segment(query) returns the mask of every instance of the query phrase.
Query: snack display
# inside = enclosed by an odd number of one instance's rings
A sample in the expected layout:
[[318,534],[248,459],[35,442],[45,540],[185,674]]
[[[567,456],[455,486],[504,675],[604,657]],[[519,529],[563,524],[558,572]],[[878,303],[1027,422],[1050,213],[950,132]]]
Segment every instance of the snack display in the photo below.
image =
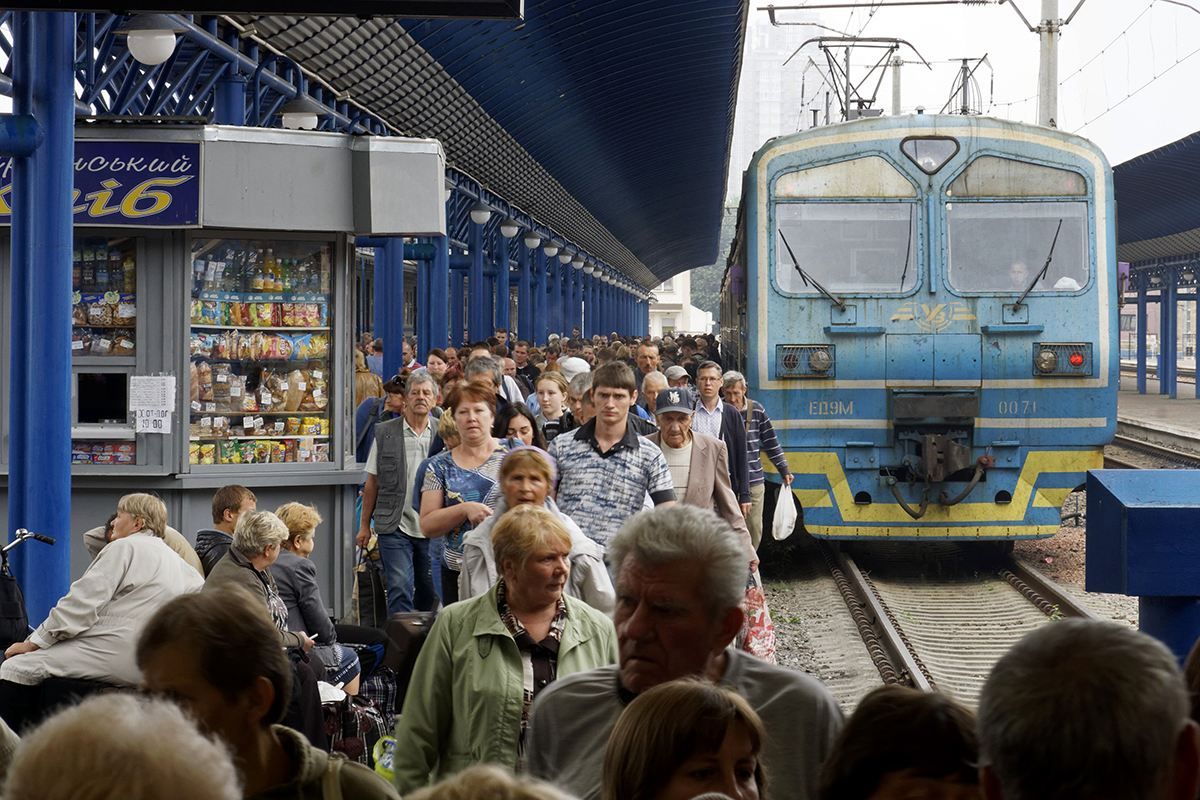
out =
[[73,251],[72,356],[136,356],[135,336],[136,330],[136,249],[134,240],[94,238],[77,238]]
[[327,243],[291,241],[264,242],[224,240],[198,240],[193,243],[190,351],[189,463],[199,466],[329,462],[330,455],[331,331],[329,308],[332,246]]
[[136,445],[133,441],[99,442],[81,440],[72,441],[71,464],[108,464],[131,465],[136,463]]

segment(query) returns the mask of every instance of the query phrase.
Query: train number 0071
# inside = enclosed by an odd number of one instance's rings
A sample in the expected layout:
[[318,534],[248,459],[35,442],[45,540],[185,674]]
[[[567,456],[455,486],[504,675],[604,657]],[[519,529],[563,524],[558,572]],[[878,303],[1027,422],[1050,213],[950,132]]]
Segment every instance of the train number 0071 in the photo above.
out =
[[1026,416],[1037,411],[1037,401],[1025,399],[1023,400],[1000,401],[998,404],[998,413],[1002,416]]

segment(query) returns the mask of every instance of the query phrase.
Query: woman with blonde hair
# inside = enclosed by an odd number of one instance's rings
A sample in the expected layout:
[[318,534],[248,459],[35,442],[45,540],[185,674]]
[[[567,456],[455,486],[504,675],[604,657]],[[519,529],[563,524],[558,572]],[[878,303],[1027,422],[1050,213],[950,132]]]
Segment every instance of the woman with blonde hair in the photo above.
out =
[[615,632],[610,618],[562,592],[568,579],[571,538],[559,520],[543,507],[523,506],[506,513],[493,529],[492,544],[501,577],[488,593],[445,607],[437,618],[418,657],[397,728],[394,767],[397,786],[403,795],[478,763],[493,763],[515,771],[524,760],[524,739],[530,708],[537,695],[557,678],[612,663],[617,655]]
[[354,389],[354,406],[356,410],[367,398],[382,398],[384,393],[382,380],[380,376],[376,375],[368,368],[365,357],[362,351],[355,349]]
[[270,572],[276,583],[278,592],[287,610],[287,626],[290,630],[303,631],[318,641],[314,648],[324,667],[324,681],[341,686],[346,693],[353,695],[358,693],[362,669],[356,651],[339,643],[337,633],[320,592],[315,565],[309,558],[315,546],[315,531],[323,519],[313,506],[291,501],[276,509],[275,514],[288,530],[288,535],[275,562],[270,565]]
[[502,461],[499,476],[502,498],[498,503],[495,515],[486,519],[464,538],[462,570],[459,574],[459,598],[464,599],[486,593],[498,578],[498,569],[491,541],[493,526],[511,510],[526,506],[545,507],[569,533],[571,541],[569,557],[571,569],[564,593],[582,600],[597,610],[608,613],[615,607],[615,592],[605,564],[603,548],[585,535],[574,521],[559,509],[549,494],[556,481],[554,460],[549,454],[535,447],[520,447],[509,452]]
[[156,496],[137,492],[119,498],[110,540],[39,627],[24,641],[10,645],[0,666],[0,715],[17,733],[40,720],[45,711],[67,699],[67,695],[55,695],[65,679],[136,687],[142,679],[132,656],[138,635],[156,610],[179,595],[200,590],[204,580],[163,541],[167,518],[165,504]]
[[602,800],[689,800],[707,792],[720,793],[734,800],[765,800],[765,778],[758,758],[767,735],[760,717],[739,694],[701,679],[683,679],[660,684],[638,695],[624,710],[611,731],[604,757]]

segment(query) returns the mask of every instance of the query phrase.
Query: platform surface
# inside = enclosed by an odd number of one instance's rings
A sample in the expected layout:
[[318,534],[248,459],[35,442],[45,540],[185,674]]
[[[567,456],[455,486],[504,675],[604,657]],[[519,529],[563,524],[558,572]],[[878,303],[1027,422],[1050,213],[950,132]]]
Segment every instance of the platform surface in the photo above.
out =
[[1145,438],[1137,431],[1125,428],[1139,428],[1157,432],[1171,438],[1180,440],[1191,445],[1187,449],[1200,451],[1200,401],[1194,397],[1194,387],[1192,383],[1178,382],[1178,398],[1173,400],[1164,395],[1158,394],[1158,382],[1153,378],[1147,379],[1147,392],[1144,396],[1137,393],[1135,376],[1123,374],[1118,399],[1118,432]]

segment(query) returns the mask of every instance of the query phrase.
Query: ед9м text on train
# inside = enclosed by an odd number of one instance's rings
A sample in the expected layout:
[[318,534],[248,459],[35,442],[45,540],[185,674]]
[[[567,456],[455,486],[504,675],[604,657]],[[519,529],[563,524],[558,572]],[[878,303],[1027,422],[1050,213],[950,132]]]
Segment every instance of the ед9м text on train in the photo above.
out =
[[1081,137],[1053,129],[982,117],[919,115],[858,120],[773,139],[757,152],[745,174],[737,230],[723,284],[721,323],[725,361],[744,371],[750,396],[765,405],[786,452],[806,529],[815,536],[1008,540],[1048,536],[1058,531],[1061,503],[1102,460],[1102,448],[1114,435],[1118,384],[1115,231],[1112,172],[1100,149]]

